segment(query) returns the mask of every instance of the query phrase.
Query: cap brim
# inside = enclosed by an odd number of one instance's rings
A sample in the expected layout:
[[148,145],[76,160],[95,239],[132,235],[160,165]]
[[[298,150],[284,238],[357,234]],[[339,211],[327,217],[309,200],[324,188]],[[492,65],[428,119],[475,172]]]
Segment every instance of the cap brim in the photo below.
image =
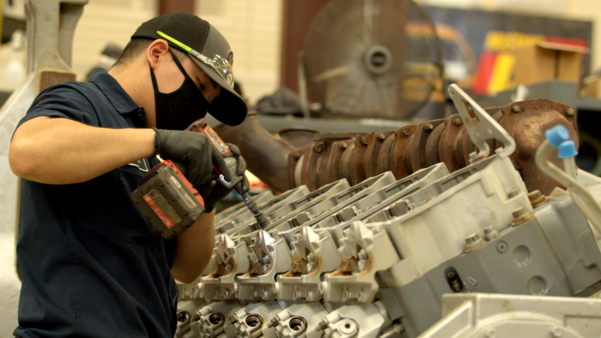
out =
[[248,110],[245,100],[235,92],[216,71],[209,66],[191,56],[189,57],[216,83],[222,87],[221,94],[211,102],[208,112],[219,121],[227,125],[235,126],[240,124],[245,120]]

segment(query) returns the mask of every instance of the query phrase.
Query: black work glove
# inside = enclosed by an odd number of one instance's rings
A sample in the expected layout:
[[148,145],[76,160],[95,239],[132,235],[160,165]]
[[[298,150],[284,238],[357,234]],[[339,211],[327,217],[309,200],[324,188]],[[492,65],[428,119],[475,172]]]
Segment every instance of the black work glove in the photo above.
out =
[[[236,186],[242,186],[240,192],[249,192],[249,184],[248,180],[244,175],[247,166],[245,160],[240,154],[239,148],[235,144],[226,143],[233,155],[227,156],[236,158],[236,168],[235,173],[236,177],[231,177],[228,169],[225,164],[225,160],[219,161],[218,163],[214,163],[220,172],[223,174],[226,181],[230,182],[238,177],[243,176],[242,182]],[[218,201],[224,198],[236,187],[228,188],[224,186],[219,182],[213,180],[213,181],[195,187],[202,196],[205,202],[205,212],[209,212],[213,210]]]
[[156,133],[154,143],[155,149],[155,153],[165,158],[173,161],[184,166],[185,176],[193,186],[199,186],[211,181],[214,178],[212,164],[224,163],[224,159],[212,145],[204,134],[187,131],[164,130],[153,128]]

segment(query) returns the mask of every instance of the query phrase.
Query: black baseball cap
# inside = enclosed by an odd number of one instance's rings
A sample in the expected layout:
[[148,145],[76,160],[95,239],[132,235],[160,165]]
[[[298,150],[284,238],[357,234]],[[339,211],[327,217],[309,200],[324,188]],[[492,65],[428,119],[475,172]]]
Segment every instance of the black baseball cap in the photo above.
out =
[[175,48],[187,54],[213,81],[221,86],[222,90],[220,95],[210,103],[209,113],[222,123],[234,126],[243,122],[247,114],[248,109],[244,100],[234,91],[233,64],[233,53],[227,41],[217,29],[204,20],[193,14],[185,12],[172,12],[154,18],[143,23],[130,38],[133,39],[165,39],[171,47]]

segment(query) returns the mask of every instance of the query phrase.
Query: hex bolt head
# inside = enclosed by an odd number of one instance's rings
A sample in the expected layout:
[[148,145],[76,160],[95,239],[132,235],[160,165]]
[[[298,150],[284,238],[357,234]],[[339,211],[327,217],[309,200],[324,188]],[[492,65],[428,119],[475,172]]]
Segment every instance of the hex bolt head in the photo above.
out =
[[516,104],[514,104],[513,106],[512,104],[511,110],[512,108],[512,112],[517,113],[518,113],[522,110],[521,109],[520,105]]
[[519,189],[515,189],[511,191],[508,194],[508,198],[510,199],[519,195],[520,195],[520,191]]
[[533,208],[535,208],[547,202],[549,199],[538,190],[534,190],[528,194],[528,197]]
[[383,141],[387,138],[386,137],[384,133],[378,133],[376,137],[378,141],[382,142]]
[[533,216],[523,208],[522,207],[515,209],[512,213],[512,214],[514,218],[512,225],[516,226],[525,222],[531,219]]
[[480,238],[478,234],[476,233],[475,233],[465,238],[466,245],[467,244],[471,244],[475,242]]
[[407,136],[411,135],[411,132],[409,128],[405,127],[404,126],[401,130],[401,131],[403,134],[403,135]]
[[567,107],[564,111],[566,116],[571,117],[572,115],[573,117],[575,112],[574,108],[570,107]]
[[517,208],[519,209],[515,209],[512,213],[513,218],[514,216],[514,219],[517,219],[523,216],[526,212],[523,208]]
[[369,143],[368,137],[366,136],[362,136],[360,140],[360,143],[363,145],[367,146]]
[[459,116],[455,116],[452,121],[453,123],[454,124],[458,126],[462,124],[462,120]]
[[464,251],[467,253],[474,251],[486,244],[486,242],[482,239],[480,237],[477,233],[474,233],[465,238],[465,247]]
[[424,125],[424,130],[428,131],[432,131],[434,128],[434,126],[430,123],[428,123]]
[[320,153],[324,151],[324,147],[325,148],[323,143],[316,143],[313,149],[315,153]]
[[486,240],[490,241],[491,240],[498,237],[499,235],[497,231],[490,225],[489,225],[484,228],[484,232]]

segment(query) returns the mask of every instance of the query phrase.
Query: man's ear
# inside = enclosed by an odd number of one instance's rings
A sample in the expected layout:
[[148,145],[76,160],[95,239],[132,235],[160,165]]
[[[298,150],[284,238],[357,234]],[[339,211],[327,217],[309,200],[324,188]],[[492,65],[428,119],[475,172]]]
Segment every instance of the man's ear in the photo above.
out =
[[148,47],[146,51],[146,57],[148,62],[153,70],[161,63],[166,61],[170,56],[169,49],[169,45],[167,41],[162,39],[157,39],[152,42]]

